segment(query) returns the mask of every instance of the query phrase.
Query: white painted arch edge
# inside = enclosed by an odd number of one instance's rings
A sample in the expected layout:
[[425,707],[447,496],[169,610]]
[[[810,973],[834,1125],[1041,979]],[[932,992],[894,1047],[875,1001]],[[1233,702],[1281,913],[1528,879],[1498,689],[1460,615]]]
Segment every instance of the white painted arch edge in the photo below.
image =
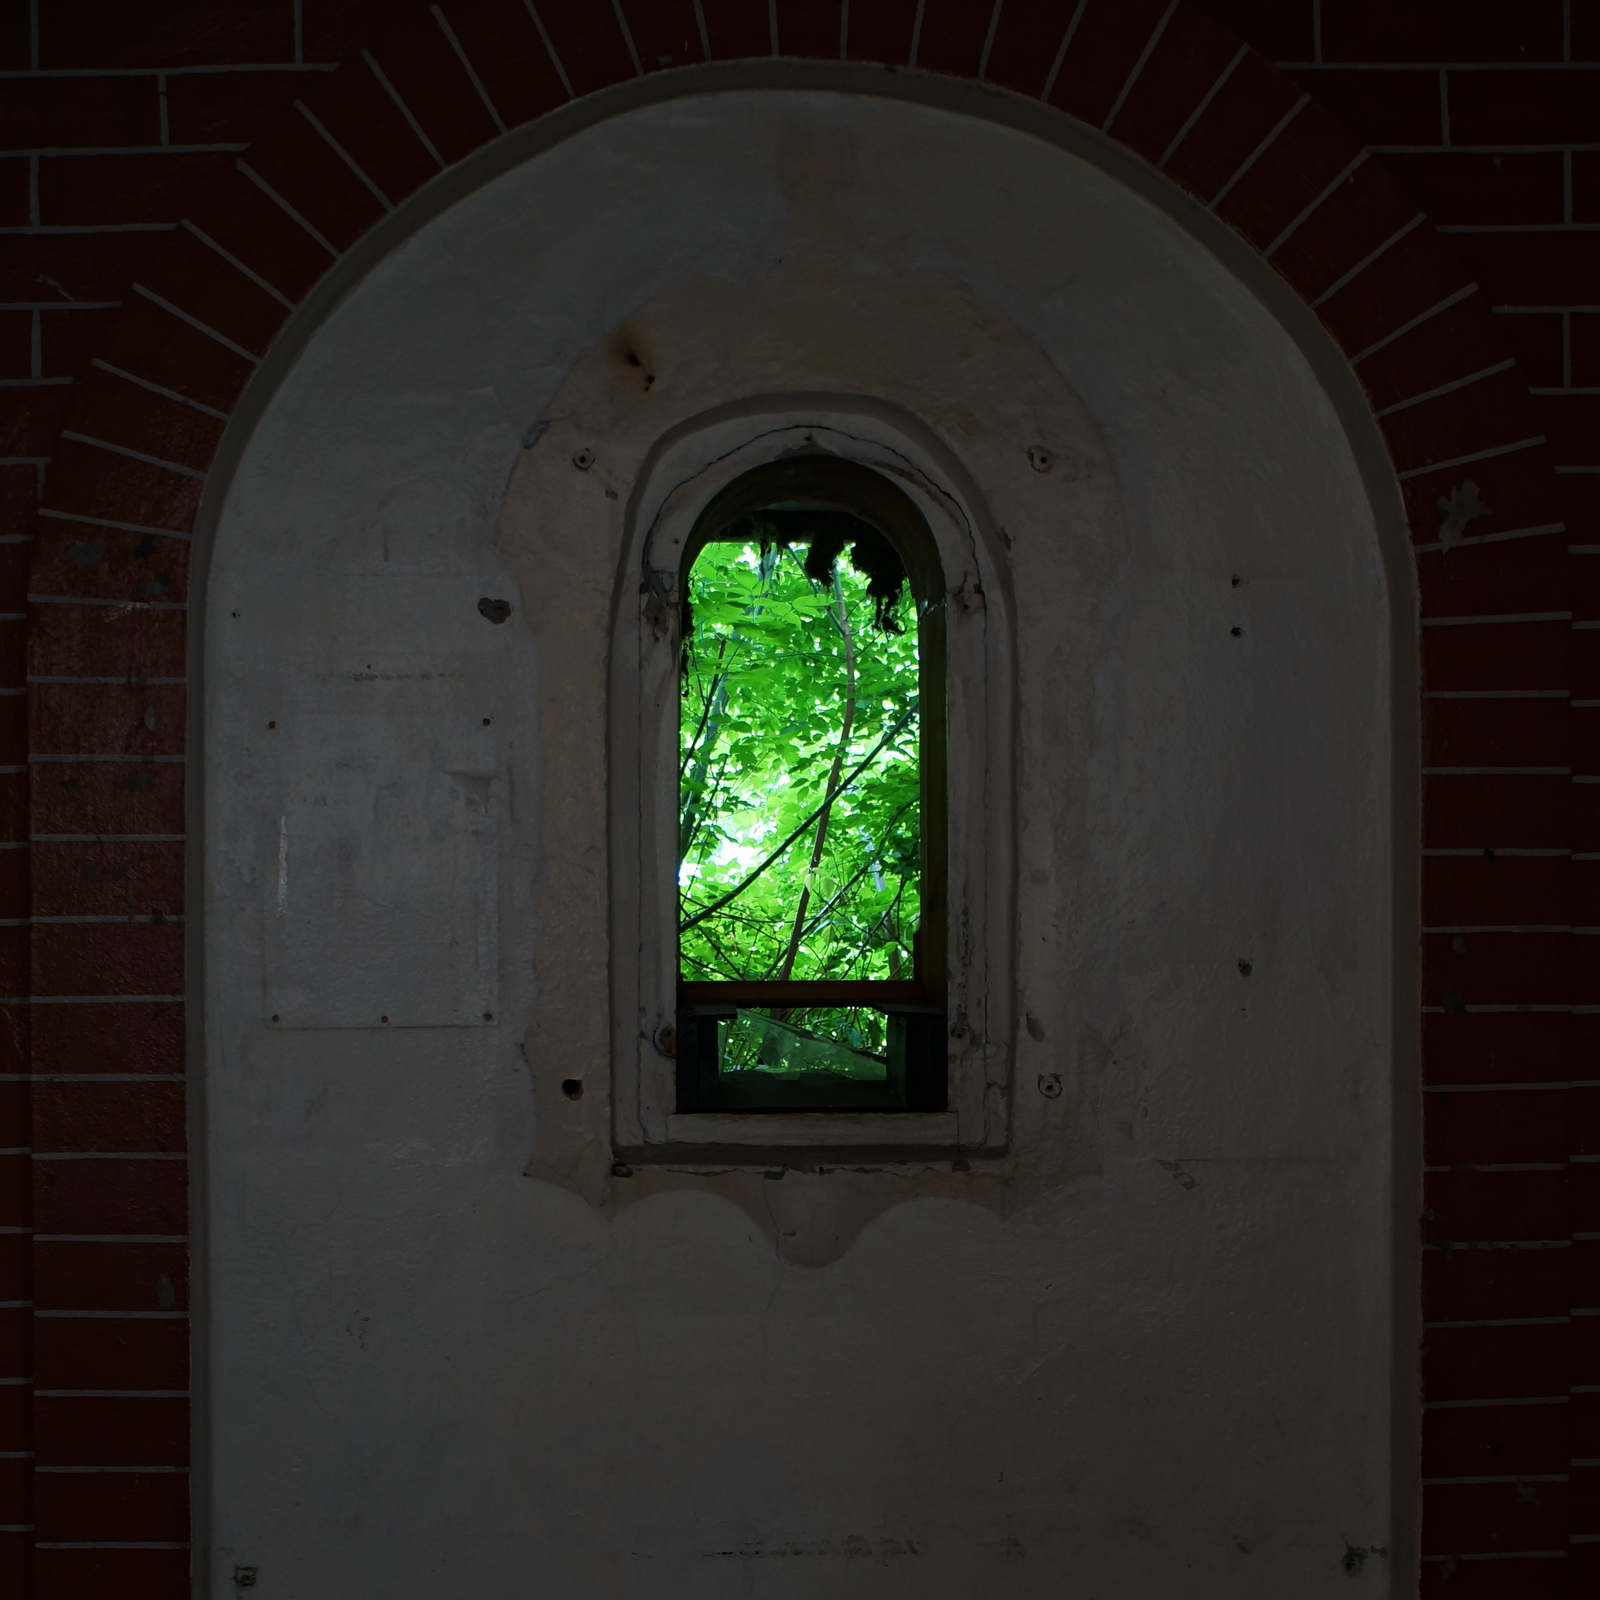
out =
[[[972,474],[916,419],[889,401],[865,396],[756,398],[683,423],[659,442],[637,484],[619,579],[611,665],[610,732],[612,891],[614,1122],[618,1146],[906,1147],[993,1151],[1005,1146],[1015,1011],[1012,974],[1015,851],[1012,714],[1014,670],[1009,574],[985,499]],[[700,513],[725,486],[759,465],[808,453],[863,464],[895,484],[920,511],[935,539],[946,594],[948,915],[952,934],[947,975],[950,1109],[944,1113],[737,1115],[676,1113],[674,1063],[663,1047],[663,1030],[675,1020],[677,964],[674,827],[676,814],[676,661],[672,641],[659,636],[644,615],[643,573],[661,573],[678,589],[683,550]]]

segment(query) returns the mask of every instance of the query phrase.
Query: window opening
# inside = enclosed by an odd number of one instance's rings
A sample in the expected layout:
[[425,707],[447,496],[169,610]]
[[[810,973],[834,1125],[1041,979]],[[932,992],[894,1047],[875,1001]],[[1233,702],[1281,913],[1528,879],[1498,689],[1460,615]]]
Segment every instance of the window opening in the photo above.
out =
[[928,1110],[944,1105],[942,752],[942,591],[930,537],[911,504],[876,473],[833,460],[757,471],[724,492],[695,527],[680,587],[678,776],[679,1110]]

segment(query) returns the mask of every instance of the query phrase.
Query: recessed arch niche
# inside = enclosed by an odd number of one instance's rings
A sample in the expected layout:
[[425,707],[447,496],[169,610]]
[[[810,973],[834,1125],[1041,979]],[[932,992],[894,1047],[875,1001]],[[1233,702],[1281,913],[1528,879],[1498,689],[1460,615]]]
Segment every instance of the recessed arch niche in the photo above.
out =
[[[1376,1550],[1364,1579],[1405,1589],[1410,1465],[1391,1445],[1414,1384],[1395,1288],[1415,1275],[1395,1246],[1396,1114],[1410,1079],[1414,977],[1392,934],[1412,922],[1411,600],[1393,491],[1353,387],[1291,303],[1210,224],[1097,149],[990,119],[987,95],[940,86],[930,102],[729,82],[724,91],[631,106],[470,179],[316,312],[263,390],[217,515],[203,598],[207,1535],[217,1585],[242,1561],[296,1594],[504,1592],[531,1581],[574,1593],[979,1593],[1345,1593],[1348,1549]],[[813,410],[864,385],[988,504],[1015,594],[1016,978],[993,1072],[1017,1119],[1006,1150],[917,1170],[644,1172],[614,1160],[599,1094],[562,1095],[609,1073],[605,678],[631,494],[679,404],[727,347],[746,350],[739,392]],[[660,307],[694,302],[704,330],[761,302],[799,256],[840,316],[818,354],[777,318],[766,342],[682,343]],[[540,538],[556,475],[597,502],[593,539]],[[950,352],[997,347],[1043,386],[1000,392]],[[896,343],[844,338],[852,305]],[[894,368],[921,318],[922,366]]]

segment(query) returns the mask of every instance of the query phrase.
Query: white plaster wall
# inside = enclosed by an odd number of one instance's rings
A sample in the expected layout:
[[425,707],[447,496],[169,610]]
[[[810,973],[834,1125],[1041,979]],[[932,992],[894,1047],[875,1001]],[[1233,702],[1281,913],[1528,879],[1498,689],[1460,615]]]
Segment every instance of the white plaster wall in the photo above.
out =
[[[464,199],[381,264],[318,332],[252,437],[222,514],[205,603],[206,1028],[212,1594],[231,1595],[234,1563],[256,1566],[263,1597],[630,1596],[1312,1596],[1353,1591],[1345,1547],[1389,1545],[1389,894],[1387,606],[1372,515],[1332,408],[1279,325],[1171,220],[1082,162],[1015,131],[905,103],[763,90],[637,110],[581,134]],[[535,1104],[519,1043],[540,1012],[531,977],[539,932],[562,915],[537,901],[540,660],[522,611],[562,597],[518,592],[494,547],[499,503],[527,431],[575,363],[636,310],[692,275],[757,282],[783,250],[789,155],[820,143],[844,178],[836,199],[858,236],[856,269],[905,283],[958,282],[1033,337],[1102,428],[1121,496],[1129,552],[1099,606],[1091,746],[1055,752],[1063,790],[1087,795],[1089,846],[1082,929],[1099,1167],[1006,1219],[950,1199],[891,1207],[830,1267],[786,1265],[745,1213],[709,1194],[658,1195],[608,1223],[572,1193],[527,1177]],[[329,1027],[271,1023],[283,856],[296,915],[299,833],[352,796],[369,795],[375,828],[422,805],[480,807],[498,886],[493,966],[493,1020]],[[462,915],[449,879],[395,862],[396,904],[437,903],[440,928]],[[477,614],[482,595],[514,602],[504,626]],[[1386,1591],[1385,1561],[1373,1556],[1357,1581]]]

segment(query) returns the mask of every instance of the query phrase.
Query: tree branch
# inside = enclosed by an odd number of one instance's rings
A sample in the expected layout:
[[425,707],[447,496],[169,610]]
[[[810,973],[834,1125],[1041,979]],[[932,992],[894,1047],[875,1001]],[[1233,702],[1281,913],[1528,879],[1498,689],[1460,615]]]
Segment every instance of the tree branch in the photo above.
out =
[[918,702],[913,701],[873,748],[838,785],[833,794],[822,802],[738,885],[679,924],[679,933],[685,932],[723,908],[747,889],[810,828],[828,805],[853,784],[856,780],[899,733],[918,710]]

